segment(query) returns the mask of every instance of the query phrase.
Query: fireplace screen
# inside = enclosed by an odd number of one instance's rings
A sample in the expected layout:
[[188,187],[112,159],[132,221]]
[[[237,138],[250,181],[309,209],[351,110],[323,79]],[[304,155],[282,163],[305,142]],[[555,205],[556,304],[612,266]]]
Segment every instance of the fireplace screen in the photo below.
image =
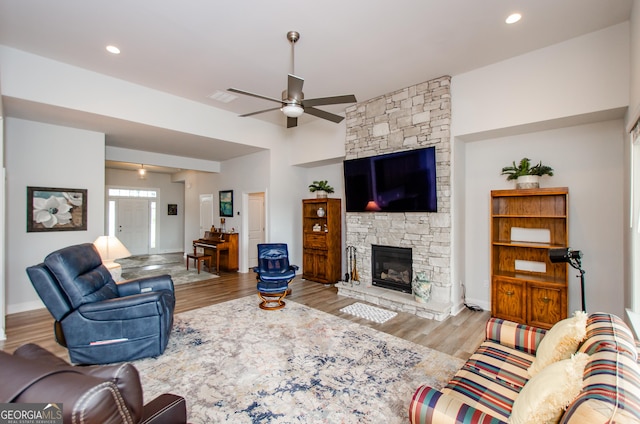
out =
[[376,286],[408,293],[412,292],[411,282],[412,280],[412,248],[405,248],[386,246],[372,245],[372,284]]

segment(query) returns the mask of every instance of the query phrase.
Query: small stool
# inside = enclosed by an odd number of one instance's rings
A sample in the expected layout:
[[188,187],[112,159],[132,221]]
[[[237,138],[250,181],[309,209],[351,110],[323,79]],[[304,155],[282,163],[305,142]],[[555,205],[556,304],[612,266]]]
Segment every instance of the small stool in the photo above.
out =
[[192,259],[195,261],[193,262],[197,264],[198,275],[200,273],[201,267],[202,262],[205,262],[210,273],[211,267],[211,262],[212,258],[210,255],[200,254],[187,254],[186,265],[188,271],[189,267],[189,260]]

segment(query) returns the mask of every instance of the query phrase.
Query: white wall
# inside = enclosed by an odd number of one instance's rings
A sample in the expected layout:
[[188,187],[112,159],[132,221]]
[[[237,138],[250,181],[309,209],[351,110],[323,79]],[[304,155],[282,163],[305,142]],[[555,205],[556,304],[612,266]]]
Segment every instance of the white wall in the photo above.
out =
[[4,153],[4,119],[2,109],[2,103],[0,100],[0,183],[0,222],[4,223],[0,229],[0,240],[3,240],[0,244],[0,340],[6,339],[5,325],[6,307],[5,295],[6,291],[6,275],[5,236],[6,227],[5,220],[5,212],[6,208],[5,195],[5,176]]
[[82,111],[166,129],[268,148],[283,136],[284,129],[260,120],[239,118],[236,114],[118,79],[0,45],[0,78],[4,96]]
[[469,136],[541,122],[552,124],[554,120],[628,107],[629,100],[629,23],[627,22],[592,33],[453,77],[452,82],[452,131],[454,137]]
[[[7,314],[42,307],[42,303],[33,288],[25,272],[26,267],[39,263],[50,252],[69,245],[93,241],[104,232],[104,191],[105,187],[104,166],[104,134],[11,118],[6,118],[5,139],[7,190],[6,224],[7,232],[5,243],[7,247],[7,288],[6,292]],[[87,231],[42,232],[26,233],[26,186],[87,189]]]
[[[586,303],[588,312],[604,311],[624,316],[623,259],[621,252],[623,245],[623,164],[624,125],[622,120],[604,122],[467,143],[466,147],[465,246],[465,272],[468,301],[488,307],[490,299],[490,190],[495,189],[507,189],[515,187],[513,182],[508,182],[500,174],[501,168],[525,156],[535,160],[540,160],[554,168],[554,177],[542,177],[541,187],[569,187],[569,246],[584,252],[583,264],[586,271]],[[579,282],[572,269],[569,273],[569,311],[581,309]]]
[[[248,234],[246,230],[248,223],[248,193],[265,192],[265,211],[267,223],[271,216],[272,191],[271,186],[271,152],[263,151],[247,156],[226,161],[222,163],[222,171],[219,177],[219,190],[233,190],[234,200],[234,216],[224,219],[227,230],[234,228],[239,234],[239,272],[248,272]],[[215,206],[214,211],[214,222],[219,222],[219,193],[215,192],[214,197]],[[269,231],[271,227],[267,224],[266,242],[270,241]]]
[[[185,186],[183,182],[173,182],[170,174],[147,172],[145,180],[139,179],[138,171],[133,171],[114,169],[105,169],[105,182],[108,187],[127,187],[139,189],[156,189],[160,192],[157,201],[157,230],[157,248],[150,253],[158,253],[183,252],[185,210],[184,191]],[[177,204],[178,215],[167,215],[167,204]],[[107,213],[106,208],[108,195],[105,199],[105,214]]]
[[633,125],[640,117],[640,0],[633,0],[632,13],[630,21],[630,102],[629,115],[627,125]]
[[203,237],[204,233],[201,234],[200,227],[200,195],[206,194],[210,194],[214,195],[214,214],[215,212],[217,203],[218,184],[219,174],[211,173],[205,173],[193,171],[184,171],[173,176],[173,181],[182,181],[184,184],[184,231],[183,248],[185,253],[193,251],[192,242],[196,239]]

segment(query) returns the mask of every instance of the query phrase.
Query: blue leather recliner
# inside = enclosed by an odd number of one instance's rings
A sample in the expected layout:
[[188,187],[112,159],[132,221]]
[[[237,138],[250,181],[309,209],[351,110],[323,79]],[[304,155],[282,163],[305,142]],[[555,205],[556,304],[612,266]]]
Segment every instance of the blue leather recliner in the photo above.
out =
[[257,245],[258,253],[258,266],[252,269],[256,273],[258,297],[262,300],[258,307],[268,310],[275,310],[283,308],[286,304],[283,300],[289,292],[289,283],[295,276],[296,271],[300,267],[289,264],[287,243],[263,243]]
[[70,361],[76,364],[102,364],[128,361],[162,354],[166,348],[172,327],[175,302],[173,282],[169,275],[156,276],[131,280],[116,284],[108,270],[102,263],[101,257],[93,244],[85,243],[64,248],[49,254],[42,263],[27,268],[27,273],[38,294],[54,318],[56,340],[68,349]]

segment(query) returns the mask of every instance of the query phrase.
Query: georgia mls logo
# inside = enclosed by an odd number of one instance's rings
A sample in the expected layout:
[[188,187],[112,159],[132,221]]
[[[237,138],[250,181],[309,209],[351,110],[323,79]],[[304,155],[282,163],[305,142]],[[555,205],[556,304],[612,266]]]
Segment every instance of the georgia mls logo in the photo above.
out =
[[63,419],[62,404],[54,403],[8,403],[6,404],[0,404],[0,424],[63,424]]

